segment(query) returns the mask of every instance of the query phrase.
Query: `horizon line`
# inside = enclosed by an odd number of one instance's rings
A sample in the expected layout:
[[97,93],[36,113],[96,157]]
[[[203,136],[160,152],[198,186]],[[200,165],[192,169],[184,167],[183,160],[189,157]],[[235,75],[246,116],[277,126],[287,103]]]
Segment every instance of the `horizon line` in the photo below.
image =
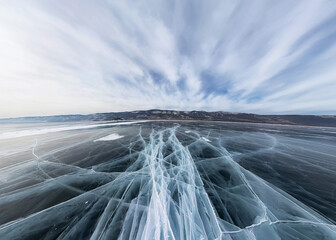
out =
[[332,114],[314,114],[294,113],[296,114],[290,113],[282,113],[284,114],[279,113],[263,114],[259,113],[247,112],[240,112],[226,111],[220,110],[216,111],[196,110],[186,110],[166,109],[159,109],[153,108],[155,109],[139,110],[119,111],[100,112],[96,112],[84,114],[79,113],[63,114],[43,115],[30,115],[26,116],[10,117],[0,118],[0,120],[20,119],[21,118],[34,118],[47,117],[68,116],[85,116],[97,114],[116,113],[123,113],[127,112],[132,113],[130,112],[151,111],[166,111],[187,112],[206,112],[210,113],[219,112],[229,113],[236,114],[248,114],[259,115],[272,116],[276,115],[281,116],[295,115],[300,116],[336,116],[336,113]]

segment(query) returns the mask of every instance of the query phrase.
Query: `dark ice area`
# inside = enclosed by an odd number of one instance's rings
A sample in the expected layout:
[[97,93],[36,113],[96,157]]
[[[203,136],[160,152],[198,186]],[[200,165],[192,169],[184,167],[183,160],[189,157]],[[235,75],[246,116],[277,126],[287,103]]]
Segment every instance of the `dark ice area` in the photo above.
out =
[[288,240],[295,239],[314,240],[321,239],[336,240],[336,128],[244,123],[235,123],[196,121],[139,121],[135,122],[104,122],[5,124],[0,124],[0,239],[8,240],[23,239],[227,239]]

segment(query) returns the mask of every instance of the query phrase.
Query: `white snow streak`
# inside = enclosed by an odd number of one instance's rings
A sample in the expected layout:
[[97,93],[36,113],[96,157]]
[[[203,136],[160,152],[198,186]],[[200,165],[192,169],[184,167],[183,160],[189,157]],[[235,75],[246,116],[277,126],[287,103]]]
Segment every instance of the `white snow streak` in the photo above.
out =
[[124,136],[114,133],[109,135],[108,135],[104,137],[94,140],[94,142],[101,141],[112,141],[118,139],[125,137]]

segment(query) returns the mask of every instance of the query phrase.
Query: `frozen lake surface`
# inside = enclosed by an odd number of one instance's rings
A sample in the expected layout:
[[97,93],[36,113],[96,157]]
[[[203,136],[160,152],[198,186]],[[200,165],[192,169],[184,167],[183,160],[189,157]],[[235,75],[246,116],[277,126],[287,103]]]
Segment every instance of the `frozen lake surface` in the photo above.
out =
[[139,122],[82,123],[0,124],[0,239],[178,239],[263,239],[268,240],[321,239],[336,240],[336,128],[331,128],[195,121],[145,121]]

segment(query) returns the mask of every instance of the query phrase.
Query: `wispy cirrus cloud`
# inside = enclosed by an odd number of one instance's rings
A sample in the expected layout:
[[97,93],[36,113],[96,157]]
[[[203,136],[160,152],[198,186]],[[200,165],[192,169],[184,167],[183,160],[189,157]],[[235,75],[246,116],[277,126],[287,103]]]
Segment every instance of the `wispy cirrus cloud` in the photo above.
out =
[[269,113],[336,113],[336,3],[332,1],[256,1],[252,2],[240,1],[88,1],[23,1],[16,0],[0,2],[0,117],[117,111],[155,108],[196,109]]

